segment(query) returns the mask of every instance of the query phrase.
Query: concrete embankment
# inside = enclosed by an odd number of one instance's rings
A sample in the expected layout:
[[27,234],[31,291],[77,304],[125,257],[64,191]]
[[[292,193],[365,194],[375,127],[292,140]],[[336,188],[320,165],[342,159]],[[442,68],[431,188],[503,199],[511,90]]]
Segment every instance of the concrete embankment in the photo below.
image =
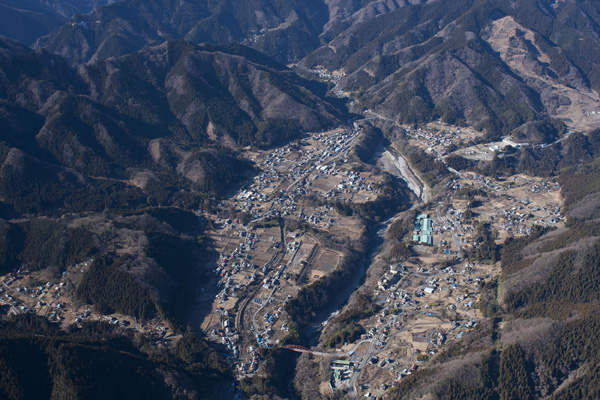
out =
[[421,202],[426,203],[430,198],[430,189],[418,176],[411,168],[404,156],[392,147],[387,148],[383,147],[380,147],[373,157],[373,161],[383,169],[391,174],[403,179],[407,184],[410,190],[418,197]]

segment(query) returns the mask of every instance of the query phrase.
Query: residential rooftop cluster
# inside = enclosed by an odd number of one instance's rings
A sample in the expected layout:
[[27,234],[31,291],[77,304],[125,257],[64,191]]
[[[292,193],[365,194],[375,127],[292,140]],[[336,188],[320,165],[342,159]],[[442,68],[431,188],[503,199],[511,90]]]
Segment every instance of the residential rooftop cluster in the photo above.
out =
[[411,139],[411,143],[416,145],[427,151],[435,154],[437,158],[441,158],[454,151],[459,147],[464,147],[464,143],[471,141],[476,135],[474,131],[470,128],[461,128],[453,126],[433,126],[436,125],[432,123],[418,128],[404,126],[405,134]]
[[16,314],[27,313],[34,313],[45,317],[50,321],[64,327],[74,324],[79,326],[87,321],[103,320],[126,329],[130,329],[148,334],[155,339],[155,344],[159,344],[173,335],[168,327],[164,326],[162,321],[157,320],[144,323],[138,322],[132,317],[115,313],[103,314],[89,306],[75,301],[73,294],[74,282],[80,281],[84,274],[95,260],[91,258],[69,267],[61,274],[59,280],[45,281],[43,271],[32,271],[24,264],[16,273],[10,273],[3,277],[0,283],[0,305],[4,306],[6,313]]
[[[376,198],[381,177],[372,173],[357,172],[348,167],[348,156],[354,141],[361,131],[358,125],[351,130],[339,130],[327,133],[311,134],[276,150],[264,151],[249,150],[247,156],[254,161],[258,174],[235,195],[219,204],[217,215],[209,217],[214,227],[211,237],[219,254],[214,269],[214,285],[206,289],[204,304],[213,309],[201,323],[201,328],[210,338],[225,344],[227,357],[241,376],[255,373],[258,362],[255,349],[271,347],[287,334],[288,324],[281,318],[283,307],[295,295],[302,285],[318,279],[335,269],[343,254],[328,248],[316,237],[306,232],[303,226],[312,226],[327,231],[337,229],[352,237],[360,234],[360,227],[351,218],[339,215],[328,200],[332,197],[354,202],[367,201]],[[300,228],[290,231],[283,220],[292,220]]]
[[379,313],[359,322],[368,329],[357,342],[341,347],[348,358],[345,363],[334,361],[330,366],[332,371],[330,385],[333,390],[350,387],[355,384],[364,396],[382,396],[404,378],[409,375],[450,340],[457,340],[478,326],[480,317],[474,307],[478,301],[481,282],[491,276],[490,267],[471,262],[440,269],[436,264],[421,266],[410,264],[391,264],[379,279],[373,295],[379,307]]

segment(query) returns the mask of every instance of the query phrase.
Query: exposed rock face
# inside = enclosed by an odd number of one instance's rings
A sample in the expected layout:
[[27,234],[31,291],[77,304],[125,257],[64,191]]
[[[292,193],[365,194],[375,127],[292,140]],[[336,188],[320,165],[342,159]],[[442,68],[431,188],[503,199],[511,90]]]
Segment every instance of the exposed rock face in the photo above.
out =
[[[511,69],[526,84],[538,93],[545,110],[551,117],[573,121],[569,124],[576,130],[586,130],[600,128],[600,119],[588,112],[600,110],[600,98],[597,93],[592,90],[577,67],[571,64],[561,73],[553,69],[551,65],[551,55],[536,42],[535,32],[519,24],[510,16],[506,16],[491,23],[486,30],[483,37]],[[562,50],[556,46],[552,46],[549,50],[560,54]]]

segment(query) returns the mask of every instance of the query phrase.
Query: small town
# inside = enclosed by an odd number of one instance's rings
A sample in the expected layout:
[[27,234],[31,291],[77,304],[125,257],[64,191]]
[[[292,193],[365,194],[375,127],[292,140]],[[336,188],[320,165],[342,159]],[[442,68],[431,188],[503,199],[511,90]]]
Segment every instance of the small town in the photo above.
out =
[[[344,253],[329,247],[309,227],[357,239],[362,233],[359,220],[340,215],[334,208],[322,203],[331,197],[347,202],[367,202],[377,197],[382,176],[377,170],[354,172],[349,155],[353,141],[360,133],[359,125],[355,123],[355,130],[313,135],[271,153],[250,152],[249,156],[261,170],[254,181],[222,205],[222,209],[235,209],[238,214],[215,219],[214,239],[220,254],[215,270],[217,291],[206,289],[205,296],[207,303],[213,295],[212,311],[202,322],[201,328],[210,338],[226,345],[230,359],[240,377],[260,373],[261,353],[257,350],[275,348],[290,333],[284,310],[285,305],[305,286],[334,271],[344,257]],[[464,173],[447,182],[448,198],[438,204],[428,203],[415,218],[413,232],[399,239],[412,248],[414,256],[404,263],[388,265],[381,275],[367,281],[360,289],[371,295],[379,311],[365,320],[356,321],[367,330],[354,341],[337,345],[334,349],[287,345],[290,351],[312,354],[316,358],[330,358],[330,381],[321,389],[325,392],[345,389],[367,398],[381,396],[443,348],[448,341],[458,341],[478,324],[482,317],[477,307],[482,284],[499,273],[499,262],[465,260],[463,255],[477,246],[478,225],[487,224],[498,244],[507,238],[528,235],[534,224],[545,226],[562,226],[559,186],[555,181],[518,175],[501,182],[475,173]],[[279,222],[284,217],[292,217],[302,222],[304,227],[282,227]],[[463,194],[475,192],[474,198]],[[384,262],[376,257],[375,264]],[[452,144],[444,139],[437,142]]]
[[[309,134],[274,151],[247,150],[244,155],[255,165],[256,173],[239,191],[220,203],[214,215],[198,215],[210,221],[210,236],[219,255],[211,267],[213,278],[201,290],[196,307],[197,331],[226,348],[225,356],[240,379],[259,373],[264,352],[278,346],[290,333],[290,322],[286,319],[285,306],[301,289],[336,270],[345,258],[345,251],[323,236],[322,231],[351,243],[365,234],[365,227],[359,218],[341,214],[333,201],[354,204],[373,202],[381,192],[385,169],[362,165],[353,154],[354,145],[362,132],[361,122],[354,122],[351,129],[340,128],[329,132]],[[482,284],[500,272],[497,260],[476,261],[463,256],[477,249],[481,226],[487,226],[495,242],[530,234],[533,225],[562,226],[560,187],[555,180],[516,175],[502,181],[469,172],[458,173],[445,184],[445,200],[420,204],[410,234],[396,239],[411,249],[412,256],[406,262],[386,264],[383,254],[375,255],[365,283],[358,289],[373,299],[377,312],[357,322],[366,329],[354,340],[329,347],[306,348],[302,346],[286,345],[291,352],[310,353],[316,358],[330,359],[330,379],[321,390],[325,393],[344,389],[366,398],[378,398],[424,364],[450,341],[455,342],[477,326],[482,317],[478,307]],[[143,324],[130,317],[118,314],[102,315],[87,306],[73,303],[68,293],[93,260],[88,260],[66,270],[60,282],[47,281],[24,270],[6,277],[1,289],[2,304],[9,306],[12,313],[34,312],[64,326],[89,320],[103,320],[121,327],[152,335],[157,346],[168,346],[179,339],[164,322],[157,320]],[[442,158],[464,141],[470,133],[459,128],[435,132],[424,129],[410,130],[407,126],[408,137]]]

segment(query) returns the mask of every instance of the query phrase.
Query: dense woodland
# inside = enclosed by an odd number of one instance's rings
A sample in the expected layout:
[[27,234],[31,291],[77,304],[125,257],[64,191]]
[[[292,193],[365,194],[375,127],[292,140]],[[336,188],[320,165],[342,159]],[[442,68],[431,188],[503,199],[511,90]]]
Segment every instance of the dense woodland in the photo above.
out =
[[326,331],[321,335],[324,340],[325,347],[333,347],[340,346],[347,342],[349,343],[357,341],[360,337],[360,335],[366,332],[365,328],[356,322],[374,315],[381,308],[375,304],[371,295],[359,291],[349,303],[351,305],[342,312],[329,321]]
[[5,321],[0,325],[0,397],[13,400],[61,398],[80,399],[130,398],[135,399],[157,399],[172,398],[182,387],[199,398],[213,398],[214,393],[218,393],[230,378],[218,351],[201,338],[185,335],[172,352],[156,354],[150,351],[151,338],[143,338],[134,343],[114,326],[99,322],[87,323],[81,328],[74,327],[67,333],[60,330],[44,318],[26,314]]
[[121,313],[142,319],[149,319],[153,317],[156,311],[156,307],[152,298],[146,289],[132,276],[121,270],[123,260],[97,259],[88,270],[77,290],[77,297],[86,303],[94,305],[98,311],[104,314],[109,314],[115,312]]
[[243,379],[239,385],[244,394],[251,397],[274,399],[276,400],[289,398],[294,394],[290,392],[291,387],[290,383],[294,375],[298,355],[285,349],[277,348],[265,355],[265,361],[260,374],[255,374],[254,376]]
[[366,249],[365,244],[359,243],[352,249],[348,249],[342,262],[342,265],[330,274],[309,285],[302,288],[296,297],[286,305],[285,310],[293,322],[297,323],[302,327],[306,326],[316,319],[319,314],[329,309],[331,302],[336,296],[338,288],[344,287],[350,283],[354,275],[355,270],[362,267],[362,261],[365,255]]
[[14,270],[23,265],[28,269],[33,271],[51,267],[61,272],[67,267],[83,261],[97,252],[96,241],[93,233],[83,228],[67,228],[63,224],[47,219],[32,219],[21,223],[10,223],[4,222],[0,236],[0,273],[5,274]]

